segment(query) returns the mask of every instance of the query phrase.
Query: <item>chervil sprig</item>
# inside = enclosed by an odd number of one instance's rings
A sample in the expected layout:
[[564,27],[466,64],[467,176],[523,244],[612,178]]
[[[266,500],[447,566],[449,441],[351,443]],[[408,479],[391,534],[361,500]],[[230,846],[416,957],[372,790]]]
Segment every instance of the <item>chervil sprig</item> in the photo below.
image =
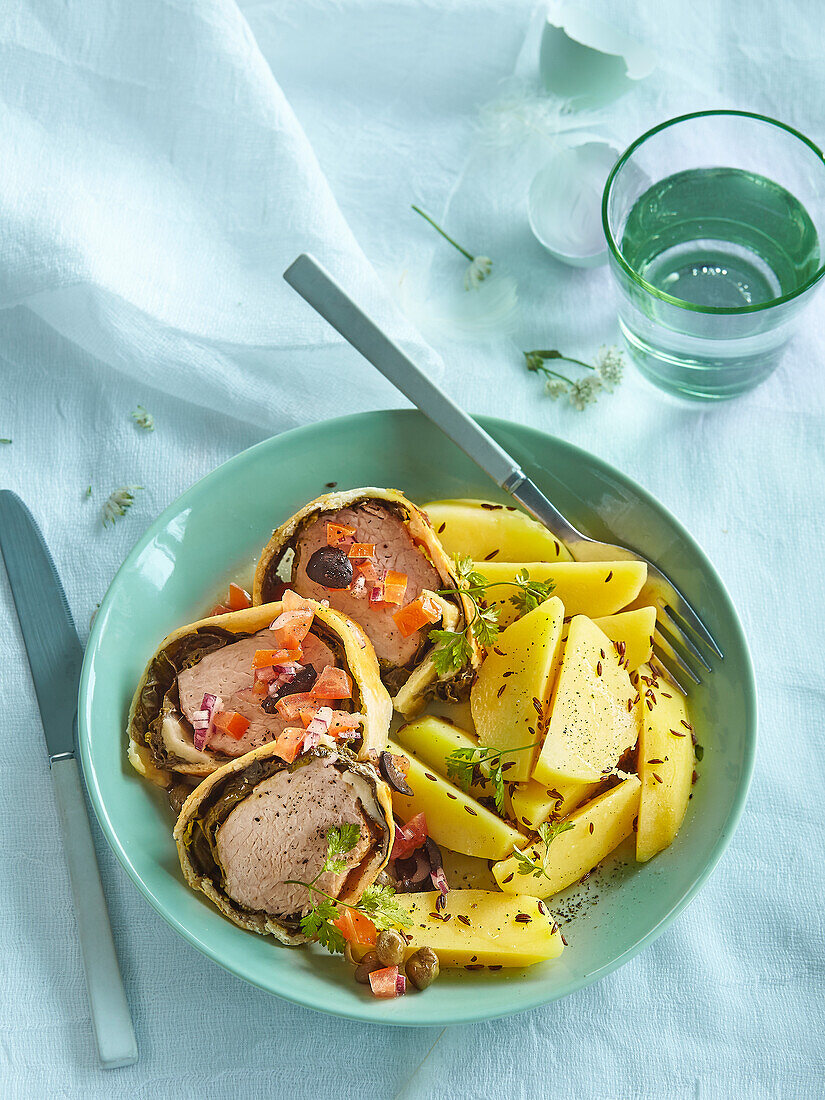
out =
[[539,838],[545,845],[544,855],[541,860],[514,847],[513,854],[517,864],[517,870],[520,875],[526,875],[531,874],[537,878],[547,874],[548,858],[550,845],[555,838],[574,827],[574,823],[561,821],[552,823],[544,823],[538,827]]
[[465,595],[473,603],[474,615],[463,631],[433,630],[429,637],[438,644],[433,653],[433,661],[439,675],[446,675],[463,667],[472,658],[472,649],[467,632],[472,633],[481,645],[488,649],[494,646],[498,637],[498,608],[487,608],[484,597],[489,589],[504,586],[514,587],[517,591],[510,599],[522,615],[548,598],[554,586],[550,582],[531,581],[527,569],[519,570],[513,581],[489,582],[468,556],[454,555],[455,573],[460,583],[459,587],[439,590],[439,595]]
[[286,880],[287,884],[301,885],[309,891],[314,903],[300,920],[302,932],[310,939],[317,942],[331,953],[343,953],[346,940],[334,923],[341,915],[341,907],[356,910],[369,917],[378,928],[405,927],[412,923],[408,912],[397,900],[392,886],[373,885],[366,888],[357,903],[343,902],[319,888],[316,883],[324,872],[339,874],[346,870],[347,864],[346,856],[356,845],[360,836],[360,827],[351,823],[332,828],[326,833],[327,851],[321,868],[311,882],[300,880]]
[[138,405],[136,409],[131,415],[136,424],[145,431],[154,431],[155,426],[153,415],[146,410],[142,405]]
[[475,777],[476,769],[491,781],[495,804],[500,813],[504,808],[504,756],[534,748],[536,743],[531,744],[508,750],[500,750],[493,748],[474,748],[456,749],[446,757],[447,776],[465,791],[469,790]]

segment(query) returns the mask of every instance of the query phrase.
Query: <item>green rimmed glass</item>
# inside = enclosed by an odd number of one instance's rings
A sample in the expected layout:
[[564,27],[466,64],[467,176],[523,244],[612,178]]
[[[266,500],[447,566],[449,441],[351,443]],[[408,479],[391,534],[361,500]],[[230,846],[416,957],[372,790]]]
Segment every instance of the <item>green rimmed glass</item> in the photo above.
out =
[[642,373],[662,389],[691,398],[714,399],[733,397],[759,384],[776,368],[800,313],[812,298],[825,271],[825,157],[813,143],[789,126],[755,113],[722,110],[684,115],[657,126],[638,138],[617,161],[605,185],[602,209],[610,265],[619,291],[619,322],[631,354]]

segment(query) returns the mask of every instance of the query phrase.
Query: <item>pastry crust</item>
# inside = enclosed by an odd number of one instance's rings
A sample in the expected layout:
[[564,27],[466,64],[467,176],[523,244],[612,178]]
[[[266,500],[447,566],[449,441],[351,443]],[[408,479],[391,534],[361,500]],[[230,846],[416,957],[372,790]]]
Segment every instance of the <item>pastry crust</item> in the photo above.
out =
[[[392,508],[403,521],[416,544],[437,572],[446,589],[463,587],[426,513],[411,502],[399,490],[376,487],[363,487],[326,494],[308,503],[276,529],[261,553],[254,578],[253,601],[256,605],[270,597],[279,581],[278,569],[287,552],[294,547],[300,532],[324,513],[334,513],[345,508],[352,508],[376,500]],[[421,710],[432,695],[452,699],[467,696],[482,658],[482,651],[471,631],[467,633],[473,655],[469,664],[456,672],[439,677],[432,659],[433,645],[425,641],[412,663],[402,668],[383,666],[381,675],[394,694],[393,705],[405,718],[409,718]],[[443,628],[452,630],[459,629],[474,618],[474,608],[468,597],[462,594],[456,597],[438,597],[445,609]]]
[[[178,775],[203,778],[234,759],[221,754],[197,750],[187,744],[186,758],[177,758],[164,741],[164,711],[169,678],[176,679],[176,669],[171,657],[190,639],[196,650],[201,645],[209,653],[231,643],[236,635],[248,636],[266,628],[282,611],[283,604],[276,602],[203,619],[176,629],[165,638],[149,661],[133,698],[128,719],[128,759],[138,773],[159,786],[170,787]],[[379,666],[372,646],[359,625],[345,614],[309,600],[312,604],[315,616],[311,630],[335,646],[342,663],[352,678],[359,710],[364,714],[361,742],[356,755],[361,760],[374,760],[386,746],[392,707],[389,695],[381,680]]]

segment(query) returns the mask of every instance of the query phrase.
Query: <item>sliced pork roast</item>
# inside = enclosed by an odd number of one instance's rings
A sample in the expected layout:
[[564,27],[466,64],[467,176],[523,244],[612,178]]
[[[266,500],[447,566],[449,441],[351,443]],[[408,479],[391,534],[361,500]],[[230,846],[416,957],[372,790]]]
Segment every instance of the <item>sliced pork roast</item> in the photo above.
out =
[[341,613],[288,591],[280,602],[208,618],[179,629],[165,639],[149,663],[134,697],[129,717],[130,761],[142,775],[169,789],[182,777],[190,781],[205,777],[233,759],[272,742],[288,764],[317,745],[343,746],[362,759],[374,759],[385,746],[392,710],[373,649],[358,624]]
[[392,848],[394,827],[389,789],[370,763],[359,763],[347,754],[319,746],[289,764],[278,755],[276,744],[267,744],[221,768],[200,784],[184,803],[174,831],[183,873],[190,886],[206,894],[223,913],[240,926],[260,933],[271,933],[287,944],[304,942],[299,925],[302,914],[319,900],[305,887],[288,880],[312,881],[324,865],[329,830],[346,824],[358,826],[359,834],[341,874],[326,872],[317,879],[317,887],[333,897],[354,903],[382,869]]
[[304,596],[326,601],[359,622],[374,646],[384,682],[394,695],[394,706],[408,718],[422,707],[432,693],[449,698],[465,697],[482,654],[471,636],[473,656],[468,667],[439,676],[431,656],[434,646],[429,637],[432,629],[463,630],[473,614],[472,605],[457,591],[462,585],[425,513],[396,490],[364,488],[328,494],[309,503],[274,532],[260,558],[256,572],[253,597],[255,604],[275,599],[286,585]]

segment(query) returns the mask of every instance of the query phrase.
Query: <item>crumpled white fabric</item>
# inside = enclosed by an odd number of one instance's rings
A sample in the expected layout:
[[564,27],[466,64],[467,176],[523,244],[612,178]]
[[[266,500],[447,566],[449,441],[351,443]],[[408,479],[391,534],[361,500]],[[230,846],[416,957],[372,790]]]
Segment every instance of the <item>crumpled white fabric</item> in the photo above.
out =
[[[571,271],[549,260],[529,234],[523,210],[533,146],[493,154],[478,111],[531,75],[532,0],[244,0],[7,1],[0,11],[0,337],[0,438],[0,479],[30,502],[52,549],[81,631],[131,544],[157,513],[200,475],[273,430],[363,408],[398,405],[401,399],[282,283],[281,272],[299,251],[311,249],[368,302],[467,409],[512,418],[564,436],[616,464],[669,505],[709,552],[740,609],[754,654],[760,693],[761,749],[749,806],[728,853],[700,896],[659,940],[621,970],[560,1003],[508,1020],[448,1030],[404,1095],[436,1098],[574,1096],[604,1098],[820,1097],[825,1073],[822,1044],[825,928],[822,903],[825,697],[822,690],[825,443],[825,319],[819,299],[780,369],[759,391],[720,407],[678,406],[630,374],[618,392],[581,414],[543,398],[539,381],[524,372],[520,351],[549,343],[586,355],[616,339],[615,308],[606,271]],[[403,1088],[439,1032],[370,1027],[297,1009],[235,980],[191,949],[145,903],[97,836],[104,882],[140,1046],[139,1064],[107,1075],[96,1064],[65,868],[32,689],[5,577],[0,569],[0,772],[0,875],[4,888],[0,917],[0,1093],[4,1097],[392,1097]],[[602,119],[624,140],[666,116],[714,104],[763,110],[823,141],[822,19],[813,0],[663,5],[657,0],[587,0],[589,9],[650,41],[661,70]],[[438,335],[438,360],[390,304],[404,273],[436,296],[465,266],[408,208],[415,201],[472,248],[518,280],[521,318],[514,333],[461,344]],[[130,514],[104,533],[98,511],[110,491],[123,483],[144,485]],[[140,402],[155,415],[155,433],[141,433],[128,415]]]

